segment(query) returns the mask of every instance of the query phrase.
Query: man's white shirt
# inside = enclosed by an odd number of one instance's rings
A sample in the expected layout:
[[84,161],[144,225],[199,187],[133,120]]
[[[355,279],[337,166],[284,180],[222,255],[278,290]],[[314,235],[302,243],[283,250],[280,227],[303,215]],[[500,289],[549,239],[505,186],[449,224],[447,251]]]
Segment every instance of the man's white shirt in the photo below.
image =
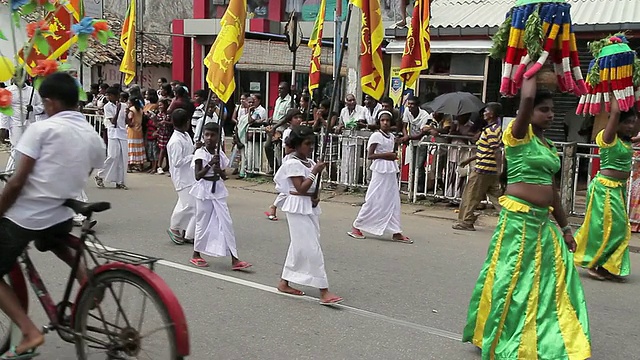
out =
[[36,160],[34,167],[16,201],[7,211],[4,216],[21,227],[33,230],[42,230],[70,219],[74,216],[73,211],[62,204],[68,199],[75,199],[81,194],[92,169],[101,168],[105,159],[105,146],[103,141],[88,122],[83,114],[75,111],[63,111],[44,121],[33,123],[25,131],[16,148],[18,155],[18,168],[23,155]]
[[[27,125],[28,122],[34,122],[36,117],[44,112],[44,107],[40,96],[37,90],[30,86],[26,85],[20,90],[17,85],[13,84],[5,88],[10,91],[12,95],[12,104],[13,114],[12,116],[8,116],[0,114],[0,128],[8,129],[13,126],[22,126]],[[27,107],[30,103],[30,99],[33,107],[33,111],[29,113],[29,118],[27,121]],[[31,97],[33,92],[33,99]]]
[[170,169],[171,178],[175,188],[178,191],[190,187],[196,182],[194,172],[190,165],[192,160],[195,147],[188,134],[177,130],[175,130],[167,144],[167,150]]
[[[118,105],[111,102],[104,105],[105,124],[107,127],[107,134],[109,139],[122,139],[127,140],[126,117],[126,104],[118,103]],[[118,112],[118,117],[116,125],[112,124],[108,119],[116,118],[115,117]],[[118,111],[118,106],[120,106],[119,114]]]

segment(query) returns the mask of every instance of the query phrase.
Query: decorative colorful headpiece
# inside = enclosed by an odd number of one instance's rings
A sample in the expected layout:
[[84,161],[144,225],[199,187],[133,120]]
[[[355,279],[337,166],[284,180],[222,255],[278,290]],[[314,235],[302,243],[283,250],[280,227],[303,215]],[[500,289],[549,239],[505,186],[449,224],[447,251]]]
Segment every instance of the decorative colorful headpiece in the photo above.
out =
[[[564,92],[571,92],[578,96],[585,94],[587,90],[581,71],[575,37],[571,26],[570,5],[564,0],[517,0],[515,6],[508,13],[506,19],[493,37],[493,45],[490,54],[493,58],[504,60],[500,93],[505,96],[515,96],[522,83],[523,78],[531,78],[540,70],[550,57],[558,80],[559,89]],[[532,62],[536,63],[527,70],[527,66]]]
[[580,115],[597,115],[602,111],[601,104],[604,100],[606,112],[610,112],[610,93],[614,94],[618,102],[621,111],[628,111],[635,106],[640,110],[640,62],[635,51],[630,48],[625,33],[620,33],[589,44],[594,59],[590,63],[587,78],[587,85],[588,93],[581,97],[576,113]]

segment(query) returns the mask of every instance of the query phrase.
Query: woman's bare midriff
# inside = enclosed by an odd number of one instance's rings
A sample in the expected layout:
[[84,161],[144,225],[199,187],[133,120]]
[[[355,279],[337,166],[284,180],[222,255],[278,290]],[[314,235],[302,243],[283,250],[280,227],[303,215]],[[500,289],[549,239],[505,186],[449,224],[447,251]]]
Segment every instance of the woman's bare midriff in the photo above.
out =
[[630,175],[630,172],[621,171],[617,170],[609,169],[601,169],[600,172],[602,175],[620,180],[624,180],[623,181],[628,179]]
[[545,208],[546,207],[552,206],[554,198],[554,190],[552,185],[539,185],[523,183],[508,184],[505,194],[518,198],[537,206]]

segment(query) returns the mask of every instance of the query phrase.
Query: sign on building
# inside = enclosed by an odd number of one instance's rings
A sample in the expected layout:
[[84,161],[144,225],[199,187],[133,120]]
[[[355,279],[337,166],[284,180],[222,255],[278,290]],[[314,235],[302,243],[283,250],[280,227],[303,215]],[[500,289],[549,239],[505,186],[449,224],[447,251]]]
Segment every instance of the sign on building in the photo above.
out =
[[104,18],[103,8],[104,8],[103,4],[103,0],[84,0],[84,5],[85,15],[86,17],[90,17],[98,19],[100,19]]

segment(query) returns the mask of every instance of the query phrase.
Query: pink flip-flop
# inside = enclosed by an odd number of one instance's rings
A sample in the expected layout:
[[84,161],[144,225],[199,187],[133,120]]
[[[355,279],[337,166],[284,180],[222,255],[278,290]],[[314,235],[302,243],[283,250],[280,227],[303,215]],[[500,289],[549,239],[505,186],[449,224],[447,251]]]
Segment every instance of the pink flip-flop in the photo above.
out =
[[266,211],[263,213],[267,216],[268,220],[273,221],[278,221],[278,217]]
[[247,262],[241,261],[237,263],[235,264],[237,265],[232,266],[232,270],[234,271],[243,270],[248,268],[252,266],[253,265]]
[[191,260],[190,258],[190,263],[198,267],[208,267],[209,265],[204,259],[200,258],[192,258]]

